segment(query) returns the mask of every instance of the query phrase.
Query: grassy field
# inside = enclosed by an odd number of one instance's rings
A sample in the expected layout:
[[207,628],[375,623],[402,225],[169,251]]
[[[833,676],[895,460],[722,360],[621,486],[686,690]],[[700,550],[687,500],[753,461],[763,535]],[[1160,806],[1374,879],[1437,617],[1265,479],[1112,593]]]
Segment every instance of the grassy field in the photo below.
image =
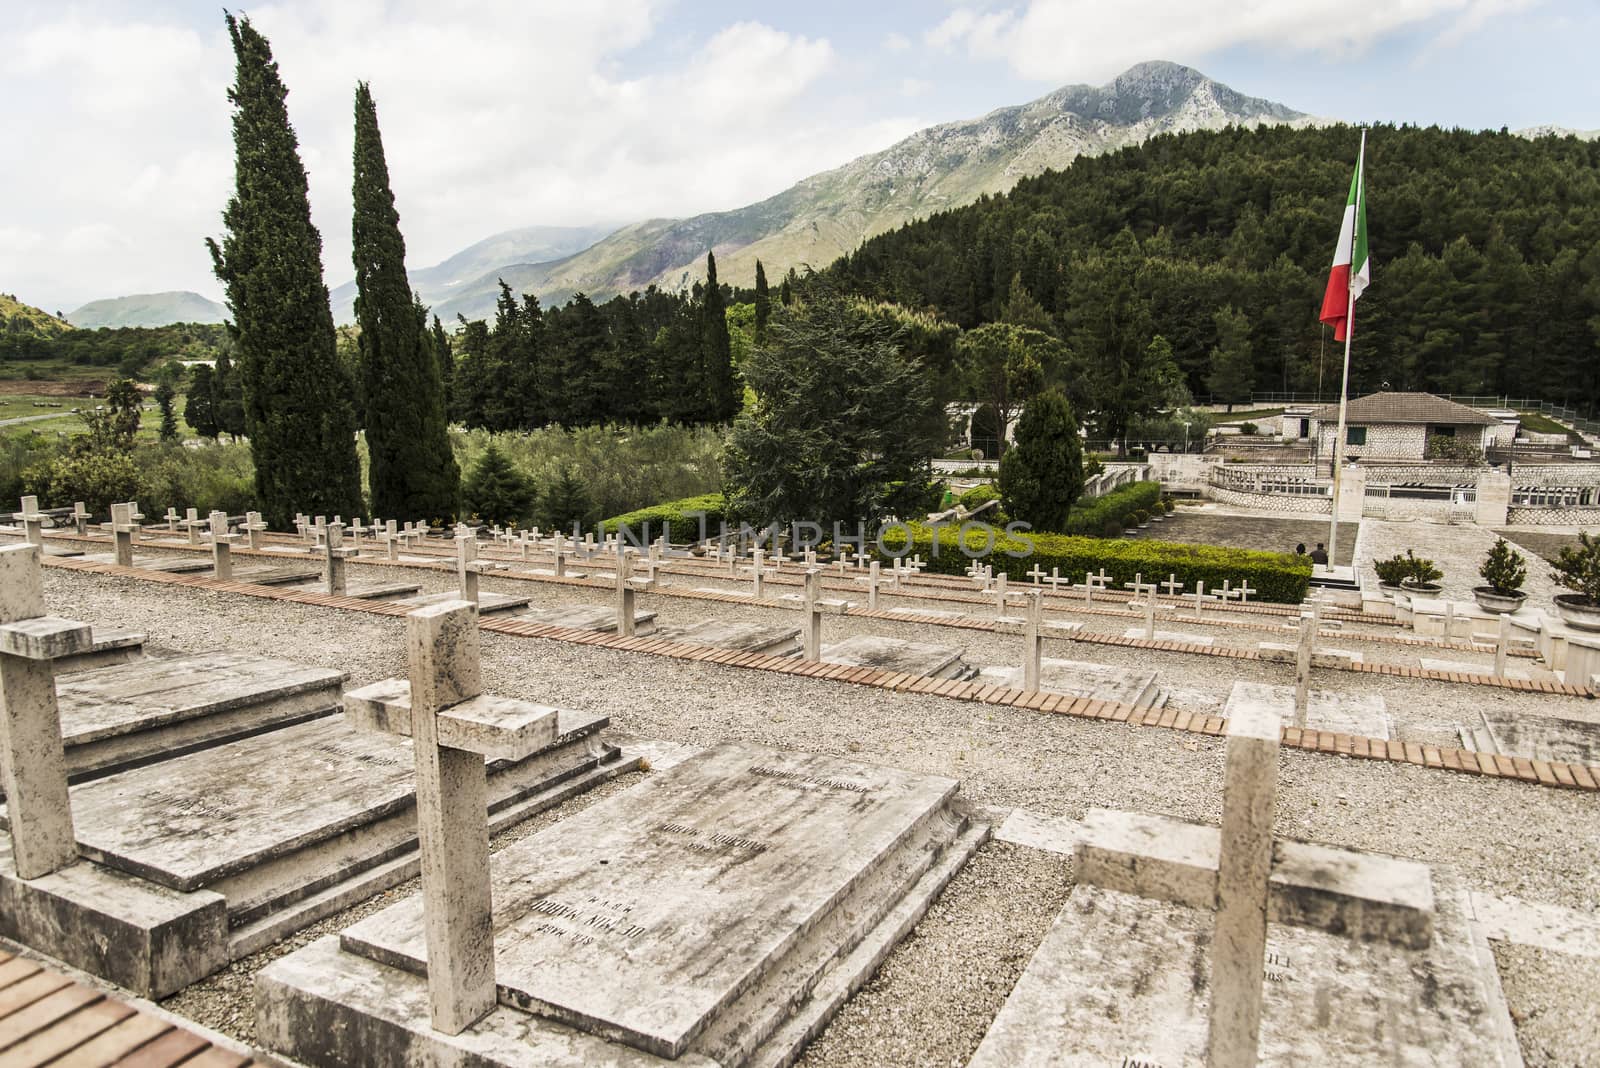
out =
[[1237,411],[1230,413],[1212,413],[1211,417],[1214,424],[1234,424],[1281,416],[1285,410],[1281,408],[1259,409],[1244,411]]
[[1561,424],[1538,412],[1518,412],[1521,419],[1521,429],[1529,432],[1547,434],[1566,434],[1570,443],[1583,444],[1582,438]]

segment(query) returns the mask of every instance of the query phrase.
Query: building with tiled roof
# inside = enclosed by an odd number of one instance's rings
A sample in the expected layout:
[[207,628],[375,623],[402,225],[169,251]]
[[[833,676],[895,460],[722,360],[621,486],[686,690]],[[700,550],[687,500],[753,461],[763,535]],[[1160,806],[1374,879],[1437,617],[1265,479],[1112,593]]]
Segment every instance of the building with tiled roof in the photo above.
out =
[[[1347,406],[1345,456],[1389,460],[1422,460],[1429,456],[1429,441],[1436,437],[1447,437],[1470,444],[1480,452],[1496,443],[1508,443],[1516,436],[1517,424],[1425,392],[1379,392],[1350,400]],[[1297,414],[1299,435],[1316,442],[1316,455],[1327,458],[1333,454],[1340,407],[1334,403]],[[1286,418],[1285,433],[1293,433]]]

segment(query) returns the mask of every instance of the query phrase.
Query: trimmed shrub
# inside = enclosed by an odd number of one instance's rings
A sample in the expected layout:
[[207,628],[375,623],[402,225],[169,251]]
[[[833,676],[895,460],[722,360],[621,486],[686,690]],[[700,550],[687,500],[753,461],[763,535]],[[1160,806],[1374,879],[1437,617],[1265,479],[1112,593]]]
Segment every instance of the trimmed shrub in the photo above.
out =
[[599,524],[599,533],[603,535],[627,527],[633,537],[642,543],[660,536],[670,523],[671,538],[679,542],[698,538],[700,533],[700,519],[693,513],[704,513],[705,527],[708,533],[714,533],[726,516],[726,500],[719,492],[665,502],[639,509],[604,520]]
[[[1037,566],[1047,572],[1056,567],[1062,576],[1080,584],[1086,575],[1103,568],[1117,586],[1142,573],[1149,582],[1170,575],[1188,586],[1203,580],[1208,588],[1219,587],[1225,581],[1250,583],[1256,600],[1297,605],[1305,598],[1312,568],[1309,557],[1213,546],[1146,541],[1107,540],[1064,535],[1036,534],[1009,536],[996,530],[992,552],[984,560],[1014,581],[1028,582],[1027,572]],[[881,540],[889,555],[902,550],[920,555],[931,573],[963,574],[971,561],[960,549],[958,532],[947,528],[940,531],[938,553],[934,552],[932,529],[915,523],[908,547],[904,529],[888,528]],[[968,551],[981,552],[989,541],[982,530],[971,530],[965,540]]]
[[1161,496],[1161,487],[1157,481],[1131,483],[1091,501],[1080,501],[1070,514],[1065,534],[1114,537],[1127,526],[1134,512],[1140,510],[1148,512],[1157,507]]

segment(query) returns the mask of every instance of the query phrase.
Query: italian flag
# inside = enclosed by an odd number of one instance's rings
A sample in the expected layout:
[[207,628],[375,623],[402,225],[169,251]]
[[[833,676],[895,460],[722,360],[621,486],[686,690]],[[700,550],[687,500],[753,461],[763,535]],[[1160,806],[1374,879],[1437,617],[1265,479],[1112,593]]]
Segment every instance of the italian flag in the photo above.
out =
[[1371,269],[1368,247],[1362,162],[1358,162],[1351,184],[1320,317],[1320,321],[1333,325],[1335,341],[1346,341],[1350,324],[1348,318],[1354,299],[1358,299],[1370,281]]

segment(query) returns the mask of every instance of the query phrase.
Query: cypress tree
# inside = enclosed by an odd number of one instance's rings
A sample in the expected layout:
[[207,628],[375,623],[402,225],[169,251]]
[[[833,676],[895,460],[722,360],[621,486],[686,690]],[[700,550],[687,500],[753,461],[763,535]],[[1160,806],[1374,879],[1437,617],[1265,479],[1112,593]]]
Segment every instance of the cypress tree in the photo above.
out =
[[371,506],[375,514],[447,518],[455,515],[460,473],[450,450],[439,362],[428,330],[426,309],[412,295],[404,264],[405,249],[391,187],[373,98],[367,83],[358,83],[355,94],[353,254],[357,287],[355,310],[359,326],[359,362],[370,465]]
[[247,433],[250,437],[258,503],[268,523],[286,526],[296,511],[354,516],[362,509],[352,413],[340,389],[333,321],[322,273],[320,234],[311,221],[306,176],[285,104],[286,92],[267,42],[246,19],[225,15],[236,58],[236,82],[229,91],[236,156],[236,186],[223,215],[226,233],[221,244],[208,239],[216,275],[225,286],[237,344]]
[[1064,531],[1072,504],[1082,495],[1084,478],[1078,423],[1065,395],[1054,387],[1035,396],[1025,407],[1016,431],[1016,444],[1000,459],[999,486],[1005,510],[1012,519],[1030,523],[1036,531]]
[[213,418],[217,432],[226,433],[236,438],[245,436],[243,397],[239,374],[233,368],[226,349],[219,352],[211,385]]
[[176,442],[178,435],[174,400],[176,392],[170,379],[163,377],[156,389],[154,395],[161,414],[159,437],[162,442]]
[[732,419],[737,410],[737,397],[734,386],[731,344],[726,318],[726,304],[717,276],[714,254],[707,252],[707,279],[703,305],[702,354],[705,369],[703,379],[708,395],[705,399],[709,421],[724,422]]
[[434,354],[439,366],[441,385],[441,392],[447,423],[452,410],[454,366],[454,358],[449,337],[446,333],[438,316],[434,314],[432,322],[432,337]]
[[203,437],[216,438],[220,430],[215,410],[215,376],[212,368],[204,364],[197,364],[192,371],[184,412],[184,419],[194,431]]
[[771,305],[768,283],[761,260],[756,261],[754,310],[755,316],[755,341],[758,346],[764,342],[767,324],[770,317]]

